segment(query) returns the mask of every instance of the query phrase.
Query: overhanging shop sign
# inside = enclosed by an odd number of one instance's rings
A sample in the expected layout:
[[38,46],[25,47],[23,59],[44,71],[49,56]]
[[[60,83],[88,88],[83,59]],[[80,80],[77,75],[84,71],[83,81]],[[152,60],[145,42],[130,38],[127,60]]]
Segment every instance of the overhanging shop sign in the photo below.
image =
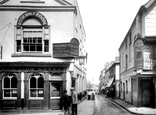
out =
[[79,48],[78,44],[66,43],[56,43],[54,44],[53,45],[53,57],[72,57],[80,55],[79,54]]

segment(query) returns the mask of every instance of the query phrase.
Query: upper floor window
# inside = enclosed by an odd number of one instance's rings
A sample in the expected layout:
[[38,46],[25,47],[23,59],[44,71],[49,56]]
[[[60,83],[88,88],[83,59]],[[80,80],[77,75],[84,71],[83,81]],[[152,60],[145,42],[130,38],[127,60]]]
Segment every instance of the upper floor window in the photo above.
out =
[[15,75],[13,74],[7,74],[7,76],[6,74],[2,80],[2,86],[3,94],[3,98],[15,98],[16,100],[17,96],[17,79]]
[[44,81],[43,77],[39,74],[34,74],[30,77],[29,82],[29,97],[32,98],[43,98],[44,94]]
[[42,53],[49,52],[49,41],[50,35],[49,37],[50,32],[49,31],[50,27],[47,24],[47,22],[44,16],[41,14],[37,12],[27,12],[25,13],[19,17],[16,28],[16,52],[33,52]]

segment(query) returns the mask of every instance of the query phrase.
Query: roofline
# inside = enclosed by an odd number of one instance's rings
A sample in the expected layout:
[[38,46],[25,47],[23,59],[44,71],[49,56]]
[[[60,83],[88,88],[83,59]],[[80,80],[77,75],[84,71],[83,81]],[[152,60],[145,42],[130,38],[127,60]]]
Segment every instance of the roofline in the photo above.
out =
[[148,2],[141,6],[136,15],[135,18],[134,18],[132,23],[130,27],[123,40],[118,50],[119,51],[124,42],[124,41],[126,38],[128,34],[132,27],[133,23],[134,23],[136,18],[138,15],[139,14],[143,13],[142,12],[147,10],[153,3],[154,2],[156,1],[154,0],[149,0]]

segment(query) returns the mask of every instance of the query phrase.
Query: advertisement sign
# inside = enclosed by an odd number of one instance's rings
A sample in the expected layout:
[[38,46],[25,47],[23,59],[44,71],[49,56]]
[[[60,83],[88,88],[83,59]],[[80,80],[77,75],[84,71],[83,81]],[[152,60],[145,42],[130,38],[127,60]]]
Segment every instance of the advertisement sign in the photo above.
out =
[[134,69],[137,70],[141,70],[143,67],[143,52],[142,47],[143,49],[143,40],[141,39],[137,39],[134,44]]
[[72,57],[79,56],[79,42],[74,38],[73,38],[70,43],[54,43],[53,46],[53,57]]
[[144,47],[143,60],[143,69],[146,70],[153,70],[155,58],[154,59],[155,56],[155,52],[154,54],[155,50],[155,46],[153,45],[145,45]]

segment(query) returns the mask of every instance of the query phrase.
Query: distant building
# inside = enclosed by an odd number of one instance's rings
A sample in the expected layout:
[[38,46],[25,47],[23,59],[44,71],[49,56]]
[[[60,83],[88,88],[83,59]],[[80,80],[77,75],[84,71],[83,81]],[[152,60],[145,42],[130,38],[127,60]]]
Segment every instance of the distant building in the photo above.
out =
[[156,14],[156,1],[154,0],[149,0],[146,4],[142,5],[139,10],[133,21],[133,22],[128,31],[123,41],[120,46],[119,50],[120,60],[120,98],[136,106],[141,107],[152,107],[156,108],[156,76],[155,78],[156,72],[156,42],[156,18],[155,20]]
[[83,94],[86,89],[86,63],[85,59],[86,55],[85,46],[86,37],[84,28],[78,7],[77,0],[1,0],[0,3],[0,67],[0,110],[8,109],[19,110],[21,109],[28,110],[34,109],[39,110],[46,110],[50,109],[55,110],[61,110],[62,108],[61,97],[64,89],[68,90],[68,94],[70,95],[70,88],[73,86],[78,93],[78,95]]
[[119,57],[117,57],[114,59],[116,60],[109,63],[110,64],[106,63],[104,71],[103,82],[103,87],[102,85],[101,90],[103,90],[103,91],[106,95],[107,90],[111,90],[109,89],[113,90],[114,97],[119,97]]

